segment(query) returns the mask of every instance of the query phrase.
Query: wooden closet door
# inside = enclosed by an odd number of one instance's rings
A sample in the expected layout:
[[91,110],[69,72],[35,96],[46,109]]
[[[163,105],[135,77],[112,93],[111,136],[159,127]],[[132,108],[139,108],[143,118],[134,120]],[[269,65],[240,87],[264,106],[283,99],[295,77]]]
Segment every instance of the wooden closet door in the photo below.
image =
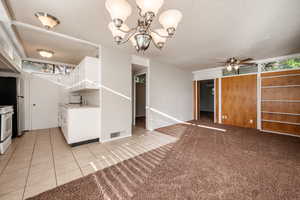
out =
[[257,128],[257,75],[244,75],[242,76],[228,77],[222,78],[222,94],[221,92],[222,100],[222,123],[224,124],[238,126],[248,128]]
[[262,98],[262,130],[268,132],[273,132],[294,135],[300,136],[300,70],[288,70],[290,71],[272,72],[267,72],[262,74],[262,86],[261,90]]
[[200,117],[200,94],[199,96],[200,92],[200,82],[198,81],[193,81],[193,114],[194,120],[198,120]]

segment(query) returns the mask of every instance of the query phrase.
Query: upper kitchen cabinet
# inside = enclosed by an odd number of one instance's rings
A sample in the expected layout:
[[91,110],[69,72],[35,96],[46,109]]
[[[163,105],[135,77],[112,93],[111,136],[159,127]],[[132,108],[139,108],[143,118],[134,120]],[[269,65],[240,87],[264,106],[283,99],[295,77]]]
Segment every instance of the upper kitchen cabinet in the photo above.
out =
[[21,58],[18,53],[15,49],[13,45],[8,36],[0,24],[0,52],[1,62],[0,71],[11,72],[20,72],[22,64],[22,62]]
[[85,57],[75,69],[70,73],[69,77],[66,78],[68,83],[69,83],[71,92],[81,91],[82,90],[86,90],[99,89],[100,87],[100,59],[92,57]]

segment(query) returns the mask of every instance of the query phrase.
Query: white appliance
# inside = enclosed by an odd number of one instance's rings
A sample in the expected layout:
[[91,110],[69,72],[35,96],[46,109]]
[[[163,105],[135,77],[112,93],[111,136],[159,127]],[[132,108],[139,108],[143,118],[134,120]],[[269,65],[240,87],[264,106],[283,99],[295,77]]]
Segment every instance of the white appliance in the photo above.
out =
[[0,106],[0,154],[4,154],[7,149],[11,143],[12,131],[12,122],[13,110],[13,106]]

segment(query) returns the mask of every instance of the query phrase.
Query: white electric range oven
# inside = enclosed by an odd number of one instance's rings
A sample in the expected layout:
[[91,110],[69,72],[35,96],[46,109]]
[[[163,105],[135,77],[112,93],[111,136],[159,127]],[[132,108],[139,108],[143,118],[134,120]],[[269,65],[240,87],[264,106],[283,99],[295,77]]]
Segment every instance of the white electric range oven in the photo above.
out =
[[12,131],[12,122],[13,110],[13,106],[0,106],[0,154],[3,154],[7,149],[11,143]]

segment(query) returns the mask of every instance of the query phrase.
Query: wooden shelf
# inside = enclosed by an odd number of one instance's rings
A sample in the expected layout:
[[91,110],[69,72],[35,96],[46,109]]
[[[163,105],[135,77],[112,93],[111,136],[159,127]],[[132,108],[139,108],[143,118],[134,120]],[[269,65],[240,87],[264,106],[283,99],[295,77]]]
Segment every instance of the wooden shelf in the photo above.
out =
[[266,120],[262,119],[263,122],[269,122],[278,123],[287,124],[296,125],[300,125],[300,123],[296,123],[283,121],[271,120]]
[[262,113],[271,114],[276,114],[285,115],[289,115],[300,116],[300,114],[296,113],[288,113],[280,112],[276,112],[262,111]]
[[265,99],[260,100],[263,102],[281,102],[296,103],[300,103],[300,100],[277,100]]
[[262,89],[275,88],[283,88],[296,87],[300,87],[300,85],[281,85],[279,86],[265,86],[261,87]]

